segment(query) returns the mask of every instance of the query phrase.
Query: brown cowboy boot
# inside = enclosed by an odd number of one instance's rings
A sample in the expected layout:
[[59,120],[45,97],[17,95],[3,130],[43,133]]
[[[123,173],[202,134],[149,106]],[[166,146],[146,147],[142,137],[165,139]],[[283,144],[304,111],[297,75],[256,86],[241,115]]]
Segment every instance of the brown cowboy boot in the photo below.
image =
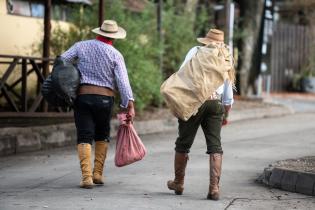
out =
[[210,159],[209,164],[210,162],[210,177],[209,192],[207,198],[213,200],[219,200],[219,183],[221,174],[222,160],[222,154],[219,153],[209,154]]
[[184,181],[185,171],[188,159],[188,154],[186,153],[182,153],[176,152],[175,155],[174,165],[175,171],[175,177],[174,181],[170,180],[167,183],[168,188],[175,191],[175,194],[180,195],[183,193],[184,187]]
[[80,183],[80,187],[83,188],[89,188],[87,189],[93,188],[92,174],[91,163],[91,145],[87,143],[83,144],[78,144],[77,146],[78,154],[80,162],[81,169],[82,173],[82,179]]
[[104,162],[106,158],[108,146],[108,142],[102,141],[96,141],[95,144],[95,158],[94,163],[93,178],[93,182],[96,184],[104,184],[103,177],[103,172]]

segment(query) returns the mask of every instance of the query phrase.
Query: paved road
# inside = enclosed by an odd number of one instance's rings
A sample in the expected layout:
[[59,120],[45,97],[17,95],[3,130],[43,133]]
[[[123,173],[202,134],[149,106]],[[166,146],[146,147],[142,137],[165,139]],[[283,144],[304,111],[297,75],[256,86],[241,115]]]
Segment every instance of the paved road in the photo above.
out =
[[132,165],[121,168],[115,167],[113,162],[114,150],[114,144],[112,144],[106,168],[106,185],[89,190],[80,189],[78,185],[80,177],[77,157],[73,147],[0,158],[0,210],[51,209],[93,209],[124,210],[159,209],[163,210],[176,209],[216,210],[225,209],[238,209],[242,210],[263,209],[315,209],[315,198],[308,196],[267,188],[254,181],[268,164],[277,160],[312,155],[315,151],[315,114],[301,113],[284,117],[236,122],[224,128],[223,135],[224,157],[222,182],[222,199],[218,201],[210,201],[205,199],[208,187],[208,158],[205,154],[205,143],[203,135],[200,131],[193,146],[188,165],[184,195],[176,196],[166,188],[166,181],[173,176],[173,149],[176,132],[141,136],[148,150],[148,155],[144,160]]
[[270,101],[274,103],[283,105],[287,107],[289,107],[295,112],[300,112],[298,113],[305,112],[315,112],[315,105],[314,107],[315,101],[315,96],[313,95],[309,95],[303,96],[303,94],[299,94],[295,95],[285,94],[285,95],[281,97],[281,95],[279,96],[275,95],[274,97],[269,98],[268,97],[266,101]]

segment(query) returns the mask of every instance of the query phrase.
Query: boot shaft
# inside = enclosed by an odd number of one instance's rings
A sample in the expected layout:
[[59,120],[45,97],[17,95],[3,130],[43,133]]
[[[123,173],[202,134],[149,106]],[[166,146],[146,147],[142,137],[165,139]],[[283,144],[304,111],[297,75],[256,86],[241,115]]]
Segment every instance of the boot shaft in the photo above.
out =
[[92,188],[93,186],[92,176],[91,157],[91,145],[89,144],[78,144],[77,146],[78,156],[80,161],[80,165],[82,174],[82,179],[80,185],[80,187],[85,188]]
[[220,178],[221,174],[222,162],[222,154],[218,153],[213,153],[215,154],[210,154],[209,156],[210,172],[210,177],[214,177],[215,179]]
[[91,171],[91,145],[89,144],[78,144],[77,146],[78,154],[80,162],[81,170],[82,170],[82,174],[83,176],[86,175],[88,176],[92,174]]
[[185,171],[187,164],[188,158],[188,154],[186,153],[180,153],[176,152],[175,154],[174,163],[175,176],[174,180],[169,180],[167,183],[168,188],[175,191],[175,194],[180,195],[183,193],[184,187],[184,181]]
[[183,185],[184,184],[184,180],[185,172],[187,164],[188,158],[188,154],[186,153],[180,153],[176,152],[175,154],[174,165],[175,173],[175,177],[174,182],[178,183]]
[[210,154],[209,159],[210,177],[209,191],[208,195],[208,199],[217,200],[219,199],[219,184],[221,175],[222,163],[222,154],[218,153],[213,153],[215,154]]
[[102,141],[96,141],[95,144],[95,154],[94,165],[94,169],[93,173],[98,173],[96,174],[102,175],[103,170],[104,166],[104,164],[107,154],[108,146],[108,142]]

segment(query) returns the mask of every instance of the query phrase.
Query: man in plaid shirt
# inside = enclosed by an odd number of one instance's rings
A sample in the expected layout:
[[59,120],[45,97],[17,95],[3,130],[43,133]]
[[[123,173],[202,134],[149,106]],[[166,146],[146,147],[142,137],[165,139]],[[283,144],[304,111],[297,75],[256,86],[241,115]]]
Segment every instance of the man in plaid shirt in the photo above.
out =
[[[78,42],[60,56],[65,60],[69,62],[76,62],[77,68],[80,73],[80,85],[77,97],[74,104],[74,111],[75,123],[77,130],[77,148],[81,166],[82,176],[80,187],[85,188],[92,188],[94,184],[104,184],[103,179],[103,169],[107,151],[110,135],[110,121],[114,102],[115,90],[119,91],[121,98],[121,107],[127,111],[127,121],[130,122],[135,116],[133,95],[123,57],[119,51],[113,47],[113,39],[124,39],[126,36],[126,32],[123,28],[119,27],[115,21],[111,20],[105,20],[101,27],[91,30],[97,35],[96,39]],[[95,156],[93,173],[92,174],[91,153],[91,146],[94,139],[95,143]]]

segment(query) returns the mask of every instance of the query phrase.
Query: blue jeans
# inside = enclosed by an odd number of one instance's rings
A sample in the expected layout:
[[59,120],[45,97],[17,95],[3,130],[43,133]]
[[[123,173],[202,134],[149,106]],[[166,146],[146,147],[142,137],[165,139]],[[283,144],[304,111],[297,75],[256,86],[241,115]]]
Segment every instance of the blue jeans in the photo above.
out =
[[83,143],[87,143],[91,144],[95,141],[110,141],[110,123],[114,101],[114,97],[108,96],[89,94],[85,94],[83,95],[78,95],[74,103],[74,114],[75,122],[77,133],[77,144]]

